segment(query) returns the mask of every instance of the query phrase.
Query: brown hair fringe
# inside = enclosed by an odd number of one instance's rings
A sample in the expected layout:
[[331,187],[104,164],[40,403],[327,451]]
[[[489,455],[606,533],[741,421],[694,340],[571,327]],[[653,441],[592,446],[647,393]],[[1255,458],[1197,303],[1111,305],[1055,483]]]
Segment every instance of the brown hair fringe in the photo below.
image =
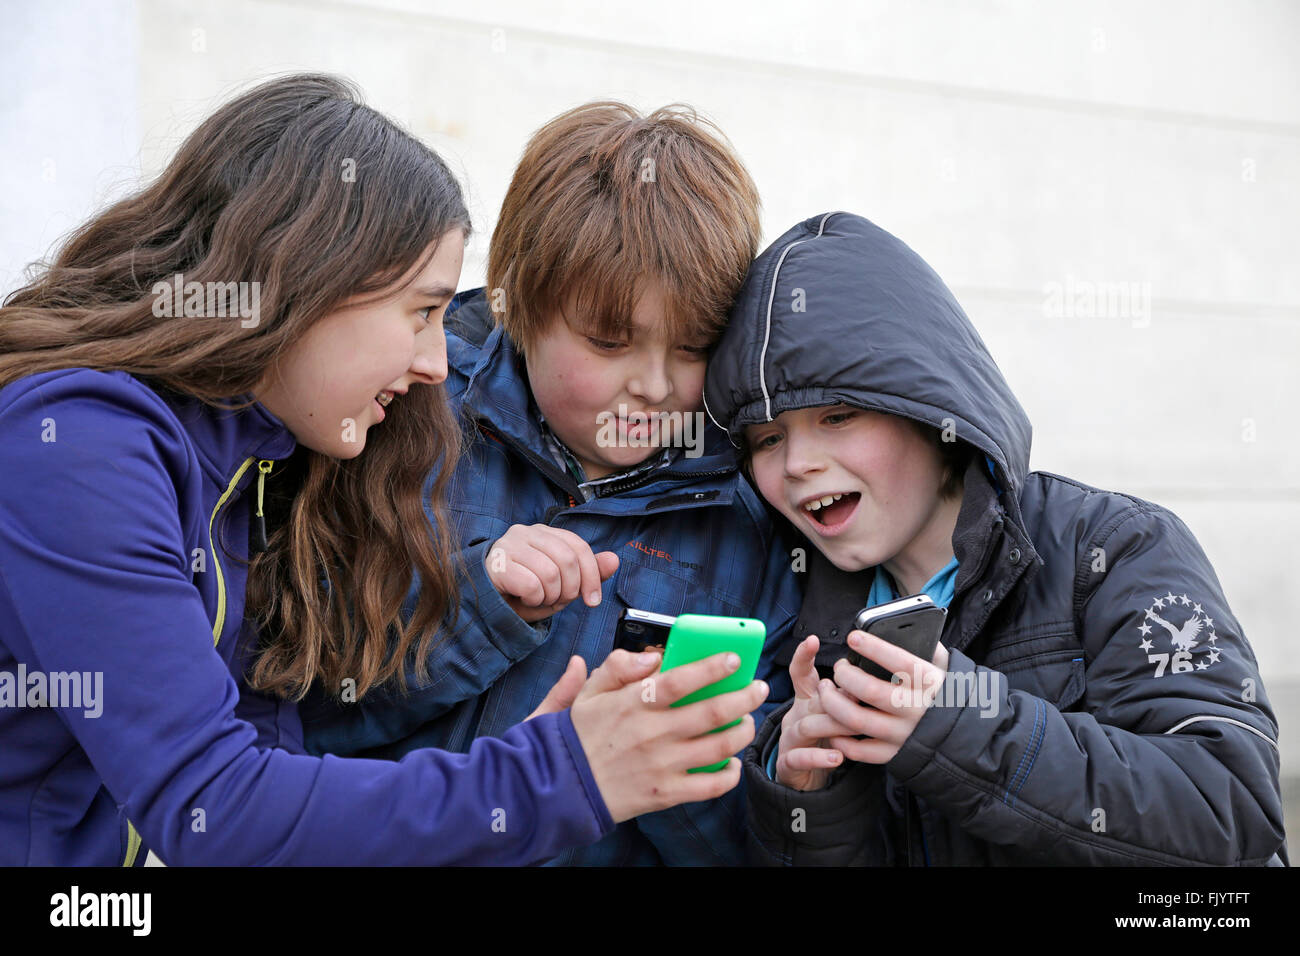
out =
[[646,281],[663,283],[669,332],[674,340],[711,345],[724,327],[729,309],[757,252],[760,236],[759,197],[752,179],[720,131],[688,106],[673,103],[643,117],[626,103],[604,101],[585,104],[555,117],[531,137],[513,177],[491,240],[487,273],[489,304],[522,354],[557,316],[569,312],[577,324],[594,335],[620,341],[629,335],[634,304]]

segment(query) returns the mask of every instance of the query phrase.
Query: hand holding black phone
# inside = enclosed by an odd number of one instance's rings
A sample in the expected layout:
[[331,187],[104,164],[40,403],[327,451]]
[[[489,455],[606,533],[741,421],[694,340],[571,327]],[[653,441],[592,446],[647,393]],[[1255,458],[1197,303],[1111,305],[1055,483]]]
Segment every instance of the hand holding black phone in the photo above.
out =
[[[946,610],[935,605],[927,595],[919,594],[861,610],[854,621],[854,628],[871,634],[903,649],[927,662],[932,661],[941,635],[946,617]],[[868,673],[888,682],[893,676],[881,666],[850,649],[846,660]]]

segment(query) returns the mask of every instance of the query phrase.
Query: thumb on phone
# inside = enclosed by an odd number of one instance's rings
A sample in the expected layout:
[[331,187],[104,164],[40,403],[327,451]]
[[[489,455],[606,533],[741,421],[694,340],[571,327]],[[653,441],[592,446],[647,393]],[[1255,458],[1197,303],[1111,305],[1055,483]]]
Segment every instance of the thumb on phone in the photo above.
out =
[[638,682],[656,672],[662,663],[662,656],[653,652],[644,652],[637,654],[621,649],[616,649],[610,653],[603,663],[593,672],[577,698],[584,699],[597,694],[618,690],[627,685]]
[[525,722],[543,714],[559,712],[571,706],[587,681],[586,661],[580,656],[574,655],[569,661],[564,673],[536,709],[525,718]]

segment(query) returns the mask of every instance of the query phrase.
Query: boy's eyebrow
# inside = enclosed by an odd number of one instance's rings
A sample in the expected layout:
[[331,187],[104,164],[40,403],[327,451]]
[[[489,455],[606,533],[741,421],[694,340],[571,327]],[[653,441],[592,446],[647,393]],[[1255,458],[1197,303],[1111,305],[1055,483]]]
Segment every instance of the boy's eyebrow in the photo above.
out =
[[[561,311],[561,317],[574,333],[589,335],[600,331],[601,323],[587,315],[573,317],[567,312]],[[620,331],[630,336],[634,336],[637,330],[634,325],[628,323],[626,328]]]

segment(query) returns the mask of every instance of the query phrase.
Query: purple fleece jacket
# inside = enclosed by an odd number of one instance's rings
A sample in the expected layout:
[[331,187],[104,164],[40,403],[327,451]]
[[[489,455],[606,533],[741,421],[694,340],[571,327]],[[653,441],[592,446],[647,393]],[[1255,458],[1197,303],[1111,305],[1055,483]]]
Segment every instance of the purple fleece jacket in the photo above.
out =
[[75,368],[27,376],[0,390],[0,864],[140,865],[150,848],[167,864],[527,864],[594,841],[614,828],[566,710],[516,726],[499,739],[480,739],[467,755],[420,749],[399,762],[304,756],[297,705],[256,693],[242,680],[240,662],[254,635],[243,619],[250,500],[255,503],[258,462],[284,459],[296,448],[292,434],[260,404],[232,413],[152,387],[126,373]]

